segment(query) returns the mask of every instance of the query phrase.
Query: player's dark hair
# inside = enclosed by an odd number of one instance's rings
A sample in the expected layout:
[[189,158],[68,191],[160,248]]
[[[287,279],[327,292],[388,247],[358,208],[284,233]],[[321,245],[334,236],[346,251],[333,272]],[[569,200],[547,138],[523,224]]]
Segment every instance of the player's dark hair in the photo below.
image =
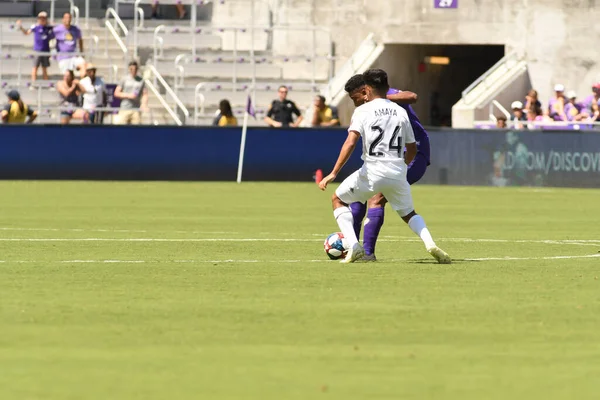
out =
[[318,97],[320,101],[324,104],[326,103],[326,98],[324,96],[320,95],[316,96]]
[[353,76],[346,82],[345,87],[345,91],[350,94],[357,90],[365,85],[365,83],[364,78],[362,74],[358,74]]
[[376,93],[384,97],[389,89],[388,77],[386,72],[380,69],[371,69],[366,71],[363,75],[365,84],[373,88]]

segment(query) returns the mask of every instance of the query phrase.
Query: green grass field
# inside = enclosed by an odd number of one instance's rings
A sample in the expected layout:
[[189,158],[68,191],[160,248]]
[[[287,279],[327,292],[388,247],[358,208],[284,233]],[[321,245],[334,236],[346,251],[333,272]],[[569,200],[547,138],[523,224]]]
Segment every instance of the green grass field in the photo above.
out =
[[344,265],[326,260],[321,244],[326,235],[337,230],[330,208],[330,193],[319,192],[314,184],[141,183],[36,182],[1,182],[0,259],[0,399],[265,399],[597,399],[600,386],[600,250],[598,190],[414,186],[415,203],[441,247],[457,260],[451,266],[436,265],[406,225],[389,211],[377,251],[380,263]]

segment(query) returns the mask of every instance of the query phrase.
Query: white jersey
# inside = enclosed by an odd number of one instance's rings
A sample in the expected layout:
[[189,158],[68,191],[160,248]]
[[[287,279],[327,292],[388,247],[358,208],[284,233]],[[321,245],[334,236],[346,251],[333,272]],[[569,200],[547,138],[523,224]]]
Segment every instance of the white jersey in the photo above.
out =
[[400,180],[406,179],[407,166],[404,160],[404,144],[415,142],[414,133],[406,111],[392,101],[385,99],[375,99],[356,108],[352,117],[351,125],[348,130],[357,132],[361,135],[363,144],[363,153],[362,158],[364,162],[362,170],[368,174]]

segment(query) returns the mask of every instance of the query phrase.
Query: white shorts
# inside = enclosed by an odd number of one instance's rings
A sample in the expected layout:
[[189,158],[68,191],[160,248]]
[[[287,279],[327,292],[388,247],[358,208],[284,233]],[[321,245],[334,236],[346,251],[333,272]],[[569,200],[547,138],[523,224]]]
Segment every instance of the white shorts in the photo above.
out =
[[344,203],[349,204],[356,202],[365,202],[374,195],[381,192],[390,204],[390,205],[402,218],[414,211],[414,207],[412,198],[410,185],[406,179],[402,180],[391,179],[372,175],[370,177],[359,169],[343,181],[336,191],[336,194]]
[[59,61],[59,67],[60,71],[64,74],[67,70],[69,70],[73,71],[77,78],[77,72],[76,68],[80,65],[85,63],[85,60],[80,56],[74,56],[76,57],[67,58]]

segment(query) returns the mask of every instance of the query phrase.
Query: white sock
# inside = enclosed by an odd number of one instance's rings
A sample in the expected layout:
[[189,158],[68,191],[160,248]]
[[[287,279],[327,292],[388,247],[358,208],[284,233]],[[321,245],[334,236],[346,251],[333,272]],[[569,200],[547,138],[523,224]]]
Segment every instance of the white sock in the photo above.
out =
[[436,245],[429,231],[426,226],[424,219],[419,215],[415,215],[409,220],[408,224],[412,231],[416,233],[422,240],[425,245],[426,249],[428,250],[436,246]]
[[348,206],[336,208],[333,212],[334,216],[342,233],[346,239],[349,246],[352,247],[358,242],[354,229],[354,222],[352,212]]

